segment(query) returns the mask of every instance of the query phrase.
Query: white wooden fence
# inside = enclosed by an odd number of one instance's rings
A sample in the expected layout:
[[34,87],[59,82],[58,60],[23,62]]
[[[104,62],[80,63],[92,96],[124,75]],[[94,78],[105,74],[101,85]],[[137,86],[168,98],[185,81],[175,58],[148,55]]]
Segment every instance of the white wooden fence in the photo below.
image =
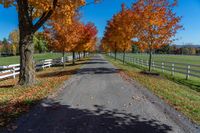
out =
[[[64,60],[62,56],[62,58],[53,59],[49,59],[43,60],[37,62],[35,68],[37,70],[44,69],[52,66],[59,65],[63,64],[63,62],[67,62],[72,61],[73,57],[71,56],[67,56],[67,58],[66,56]],[[13,77],[14,79],[20,72],[19,73],[20,69],[20,64],[11,64],[13,65],[4,66],[0,66],[0,80],[9,78]],[[78,59],[79,57],[79,55],[75,55],[75,59]],[[80,57],[83,57],[83,54],[80,54]],[[86,53],[86,55],[87,57],[89,53]]]
[[[171,73],[172,76],[175,76],[175,73],[185,75],[185,78],[188,79],[192,76],[193,77],[200,78],[200,65],[195,65],[180,63],[172,62],[168,62],[162,61],[164,62],[158,61],[152,61],[151,66],[153,70],[159,70],[163,72],[164,73],[169,72],[167,73]],[[143,67],[148,67],[149,65],[149,61],[144,59],[132,57],[133,56],[127,56],[126,54],[125,58],[125,62],[129,63]],[[123,60],[123,55],[121,54],[117,54],[117,59],[122,60]],[[115,55],[113,53],[109,53],[110,56],[114,57]]]

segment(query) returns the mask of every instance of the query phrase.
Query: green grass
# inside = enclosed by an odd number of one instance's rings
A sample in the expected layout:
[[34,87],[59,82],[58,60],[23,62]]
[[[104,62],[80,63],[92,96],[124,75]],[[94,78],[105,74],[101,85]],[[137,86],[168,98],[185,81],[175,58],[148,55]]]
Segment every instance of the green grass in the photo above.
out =
[[152,76],[146,75],[141,73],[142,70],[137,68],[139,66],[135,66],[130,64],[122,64],[122,62],[118,60],[116,62],[113,58],[106,56],[107,59],[117,67],[121,69],[125,73],[139,83],[150,90],[156,95],[172,106],[177,110],[183,113],[184,114],[193,121],[198,124],[200,124],[200,92],[193,90],[189,87],[175,82],[167,79],[164,75],[158,76]]
[[[44,53],[42,54],[34,54],[34,58],[36,61],[44,59],[52,59],[62,57],[62,54],[60,53]],[[9,57],[0,57],[0,66],[5,65],[15,64],[19,63],[19,56],[11,56]]]
[[[179,67],[178,70],[182,72],[183,73],[175,72],[173,77],[171,74],[171,63],[166,63],[164,64],[169,66],[167,67],[169,70],[168,72],[166,69],[163,73],[162,70],[157,68],[156,69],[152,68],[152,71],[157,72],[164,76],[168,78],[168,79],[180,84],[185,85],[191,88],[192,89],[196,90],[200,92],[200,78],[192,76],[191,75],[189,79],[186,79],[186,74],[182,74],[187,72],[187,65],[177,64],[175,64],[175,67]],[[195,61],[200,59],[200,56],[191,56],[173,55],[154,55],[153,60],[154,58],[154,61],[172,62],[181,63],[185,63],[194,65],[198,65],[199,62],[196,62]],[[146,54],[130,54],[130,53],[125,56],[129,56],[141,59],[148,60],[148,55]],[[196,71],[191,71],[190,70],[191,74],[195,74],[196,75],[200,74],[200,65],[199,67],[195,67],[191,66],[191,69]],[[136,67],[143,70],[147,70],[148,68],[148,67],[143,65],[143,66],[137,64]],[[120,55],[119,53],[117,57],[121,56]],[[159,66],[161,66],[161,63],[159,63]],[[184,68],[185,69],[180,69],[180,68]],[[196,70],[197,71],[199,71],[197,74]],[[197,64],[192,63],[194,62]],[[129,64],[134,64],[132,63],[131,63]],[[175,68],[176,69],[177,71],[177,68]]]
[[[157,55],[155,54],[153,55],[153,59],[154,61],[165,62],[171,62],[182,63],[196,65],[200,65],[200,56],[196,56],[180,55],[165,55],[161,54]],[[148,60],[149,56],[148,54],[127,54],[127,55],[137,58]]]

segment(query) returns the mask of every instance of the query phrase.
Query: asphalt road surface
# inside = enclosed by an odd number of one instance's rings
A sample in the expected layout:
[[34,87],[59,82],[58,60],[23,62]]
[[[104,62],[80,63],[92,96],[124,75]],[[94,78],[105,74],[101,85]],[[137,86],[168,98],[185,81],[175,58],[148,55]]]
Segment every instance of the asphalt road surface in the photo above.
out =
[[46,100],[39,105],[38,105],[29,113],[21,117],[17,122],[17,124],[11,132],[22,133],[184,133],[184,130],[175,123],[167,114],[163,112],[155,105],[146,98],[141,91],[132,84],[124,80],[120,75],[115,67],[106,61],[101,55],[97,55],[90,61],[85,64],[70,80],[66,81],[63,91],[60,95],[53,99]]

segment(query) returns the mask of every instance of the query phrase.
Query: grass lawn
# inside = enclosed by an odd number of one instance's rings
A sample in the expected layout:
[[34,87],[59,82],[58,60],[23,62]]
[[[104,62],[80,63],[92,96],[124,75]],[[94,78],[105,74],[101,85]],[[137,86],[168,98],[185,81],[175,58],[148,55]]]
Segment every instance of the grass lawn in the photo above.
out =
[[[171,62],[182,63],[194,65],[200,65],[200,56],[196,56],[180,55],[169,55],[157,54],[159,55],[154,54],[153,56],[153,60],[155,61],[164,62]],[[126,54],[133,57],[147,60],[149,59],[149,55],[147,54],[134,54],[130,53],[132,54]]]
[[184,114],[193,121],[199,124],[200,124],[200,92],[191,89],[190,87],[179,84],[167,79],[164,75],[158,76],[151,76],[145,75],[141,73],[142,70],[137,68],[133,65],[129,64],[124,64],[120,61],[119,60],[115,61],[113,58],[106,56],[107,59],[117,67],[119,68],[129,76],[142,85],[150,90],[156,95],[172,106],[177,110],[183,113]]
[[11,79],[5,80],[0,82],[0,126],[5,126],[9,121],[18,116],[22,113],[28,111],[31,106],[32,105],[45,98],[50,94],[57,91],[58,89],[62,84],[65,80],[69,79],[70,76],[73,75],[76,70],[80,68],[81,64],[82,64],[88,59],[85,59],[81,61],[77,61],[77,65],[72,66],[72,65],[68,63],[65,68],[61,67],[53,67],[42,70],[44,71],[37,72],[36,77],[37,75],[37,84],[31,87],[24,87],[16,86],[17,82],[18,79],[14,80],[15,79]]
[[[162,68],[155,68],[155,70],[152,66],[152,71],[157,72],[171,80],[180,84],[186,85],[192,89],[196,90],[200,92],[200,78],[192,76],[191,75],[189,79],[186,79],[186,74],[182,74],[184,73],[187,73],[187,65],[177,64],[175,64],[175,69],[179,71],[174,73],[174,76],[171,75],[171,69],[172,64],[166,62],[173,62],[190,64],[197,65],[200,63],[200,56],[191,56],[173,55],[154,55],[153,59],[159,62],[160,61],[161,61],[165,62],[165,70],[163,73]],[[136,58],[148,60],[148,55],[146,54],[132,54],[130,53],[126,55],[129,56],[131,56]],[[191,69],[190,73],[193,74],[197,75],[200,74],[200,65],[195,67],[191,65]],[[143,70],[147,70],[149,66],[139,65],[138,64],[134,66],[136,67]],[[121,57],[119,53],[117,57]],[[161,63],[156,63],[160,65],[161,67]],[[127,61],[129,62],[128,59]],[[132,62],[131,64],[133,64]]]
[[[34,54],[34,58],[36,61],[44,59],[52,59],[62,57],[62,54],[60,53],[43,53],[41,54]],[[19,63],[19,56],[11,56],[9,57],[0,57],[0,66],[5,65],[15,64]]]

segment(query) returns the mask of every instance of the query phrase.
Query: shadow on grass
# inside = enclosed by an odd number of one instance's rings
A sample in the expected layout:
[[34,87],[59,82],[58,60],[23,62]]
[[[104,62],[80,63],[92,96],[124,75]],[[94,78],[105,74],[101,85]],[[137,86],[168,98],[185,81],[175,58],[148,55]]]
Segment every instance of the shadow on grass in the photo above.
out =
[[191,81],[193,80],[188,80],[176,77],[172,77],[172,76],[165,75],[165,77],[168,77],[166,78],[178,84],[187,86],[188,87],[193,90],[198,91],[196,92],[200,92],[200,83],[199,82]]
[[[135,115],[131,114],[120,111],[116,109],[108,109],[103,106],[97,105],[93,105],[93,109],[91,110],[79,107],[72,107],[68,105],[62,105],[58,102],[56,103],[43,103],[35,107],[28,115],[24,115],[17,120],[16,123],[10,124],[13,126],[17,124],[16,129],[10,130],[14,133],[25,133],[29,132],[38,133],[59,133],[63,132],[68,133],[122,133],[165,133],[172,131],[172,127],[161,122],[153,119],[148,119],[141,117],[143,116]],[[2,129],[1,132],[5,133],[9,132],[8,129]]]
[[16,85],[0,85],[0,88],[12,88]]

